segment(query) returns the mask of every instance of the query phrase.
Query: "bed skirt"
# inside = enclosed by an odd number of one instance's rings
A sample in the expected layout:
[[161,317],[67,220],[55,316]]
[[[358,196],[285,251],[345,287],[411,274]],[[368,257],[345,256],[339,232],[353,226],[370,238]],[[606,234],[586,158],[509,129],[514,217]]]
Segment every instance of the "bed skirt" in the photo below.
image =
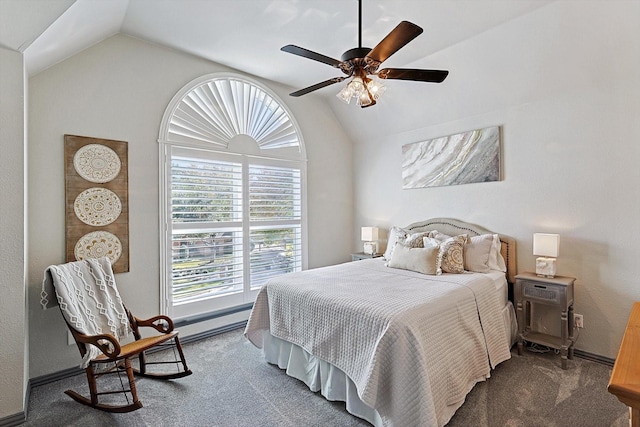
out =
[[[345,402],[347,411],[351,414],[367,421],[376,427],[383,427],[382,419],[377,411],[364,403],[359,397],[354,383],[344,372],[327,362],[314,356],[298,346],[287,341],[274,337],[265,330],[263,340],[263,353],[267,362],[273,364],[286,371],[286,374],[303,382],[314,392],[320,392],[328,401],[340,401]],[[517,323],[514,308],[510,302],[503,308],[503,319],[505,323],[505,330],[510,333],[509,341],[513,346],[517,337]]]
[[344,372],[327,362],[312,355],[300,347],[284,340],[275,337],[264,331],[264,354],[267,362],[276,365],[280,368],[286,370],[286,374],[303,382],[314,392],[320,392],[327,400],[345,402],[347,411],[353,415],[363,419],[378,427],[383,427],[382,419],[377,411],[364,403],[358,396],[355,384]]

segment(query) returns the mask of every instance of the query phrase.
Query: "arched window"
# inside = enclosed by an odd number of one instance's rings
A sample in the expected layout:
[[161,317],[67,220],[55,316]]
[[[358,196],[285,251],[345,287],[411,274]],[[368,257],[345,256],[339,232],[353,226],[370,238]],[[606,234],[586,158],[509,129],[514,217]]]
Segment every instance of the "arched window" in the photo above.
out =
[[224,73],[204,76],[191,82],[175,95],[165,111],[160,130],[161,228],[161,283],[162,311],[179,319],[195,314],[211,312],[252,303],[257,292],[267,279],[284,273],[301,270],[305,264],[305,155],[301,134],[290,112],[273,92],[247,77]]

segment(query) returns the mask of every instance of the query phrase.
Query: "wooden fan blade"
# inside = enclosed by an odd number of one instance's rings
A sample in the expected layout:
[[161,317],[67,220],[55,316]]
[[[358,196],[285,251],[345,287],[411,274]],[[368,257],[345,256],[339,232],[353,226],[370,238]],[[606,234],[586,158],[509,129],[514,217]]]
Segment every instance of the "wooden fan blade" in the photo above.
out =
[[407,69],[394,68],[381,69],[377,74],[380,79],[392,79],[407,80],[440,83],[445,80],[450,71],[442,70]]
[[340,68],[341,61],[309,50],[304,48],[299,47],[294,45],[287,45],[281,48],[282,51],[307,58],[330,65],[337,68]]
[[347,76],[343,77],[338,77],[327,80],[297,91],[290,93],[290,96],[297,97],[301,96],[314,91],[325,87],[333,84],[341,82],[349,77]]
[[367,57],[381,63],[387,59],[401,48],[423,32],[422,28],[408,21],[402,21],[375,47],[370,51]]

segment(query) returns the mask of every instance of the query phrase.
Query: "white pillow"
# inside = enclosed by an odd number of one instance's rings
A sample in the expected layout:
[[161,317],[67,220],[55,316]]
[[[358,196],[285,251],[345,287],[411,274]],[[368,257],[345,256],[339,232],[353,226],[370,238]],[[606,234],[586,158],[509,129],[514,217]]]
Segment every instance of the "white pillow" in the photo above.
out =
[[402,243],[397,243],[393,251],[392,256],[387,265],[389,267],[413,271],[429,275],[435,275],[437,272],[437,262],[439,251],[439,247],[412,248]]
[[387,242],[387,246],[385,251],[383,255],[384,259],[388,261],[392,258],[392,254],[394,250],[395,246],[400,239],[404,240],[409,234],[406,230],[396,226],[390,228]]
[[464,246],[464,269],[468,271],[483,273],[488,273],[491,269],[489,266],[489,261],[493,246],[494,236],[490,234],[483,234],[485,235],[474,236],[470,237]]
[[507,271],[505,261],[501,253],[501,242],[498,235],[494,233],[493,238],[493,242],[489,258],[488,267],[492,270],[496,270],[500,271],[505,272]]

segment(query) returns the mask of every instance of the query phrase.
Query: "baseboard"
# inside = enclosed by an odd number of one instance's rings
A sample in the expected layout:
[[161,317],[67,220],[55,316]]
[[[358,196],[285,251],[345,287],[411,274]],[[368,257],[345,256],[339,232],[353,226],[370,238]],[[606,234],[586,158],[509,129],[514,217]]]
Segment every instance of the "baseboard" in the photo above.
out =
[[194,342],[211,337],[245,327],[248,322],[245,320],[228,325],[206,331],[196,334],[194,334],[184,338],[180,338],[181,343],[189,343]]
[[253,308],[253,303],[250,303],[241,305],[202,314],[200,314],[179,319],[174,321],[174,327],[179,328],[184,326],[218,318],[227,316],[245,311],[249,311]]
[[25,395],[24,400],[25,410],[15,414],[6,417],[0,418],[0,427],[11,427],[20,425],[26,421],[27,417],[27,413],[28,405],[30,397],[32,384],[30,379],[27,383],[25,391]]
[[40,376],[32,378],[30,381],[30,387],[35,387],[43,385],[62,379],[78,375],[84,373],[84,370],[78,367],[74,367],[72,368],[68,368],[63,370]]
[[[35,387],[53,382],[62,379],[85,373],[84,370],[78,367],[74,367],[33,378],[29,382],[28,393],[30,394],[31,387]],[[245,327],[247,321],[242,321],[206,331],[185,337],[180,337],[180,342],[183,344],[194,342],[217,335],[241,328]],[[4,427],[1,423],[0,427]],[[161,350],[160,348],[155,351]]]
[[591,361],[599,363],[613,367],[615,360],[610,358],[587,352],[581,350],[575,349],[574,351],[574,355],[580,358]]
[[25,422],[26,420],[26,413],[23,411],[6,417],[0,418],[0,427],[10,427],[17,426]]

